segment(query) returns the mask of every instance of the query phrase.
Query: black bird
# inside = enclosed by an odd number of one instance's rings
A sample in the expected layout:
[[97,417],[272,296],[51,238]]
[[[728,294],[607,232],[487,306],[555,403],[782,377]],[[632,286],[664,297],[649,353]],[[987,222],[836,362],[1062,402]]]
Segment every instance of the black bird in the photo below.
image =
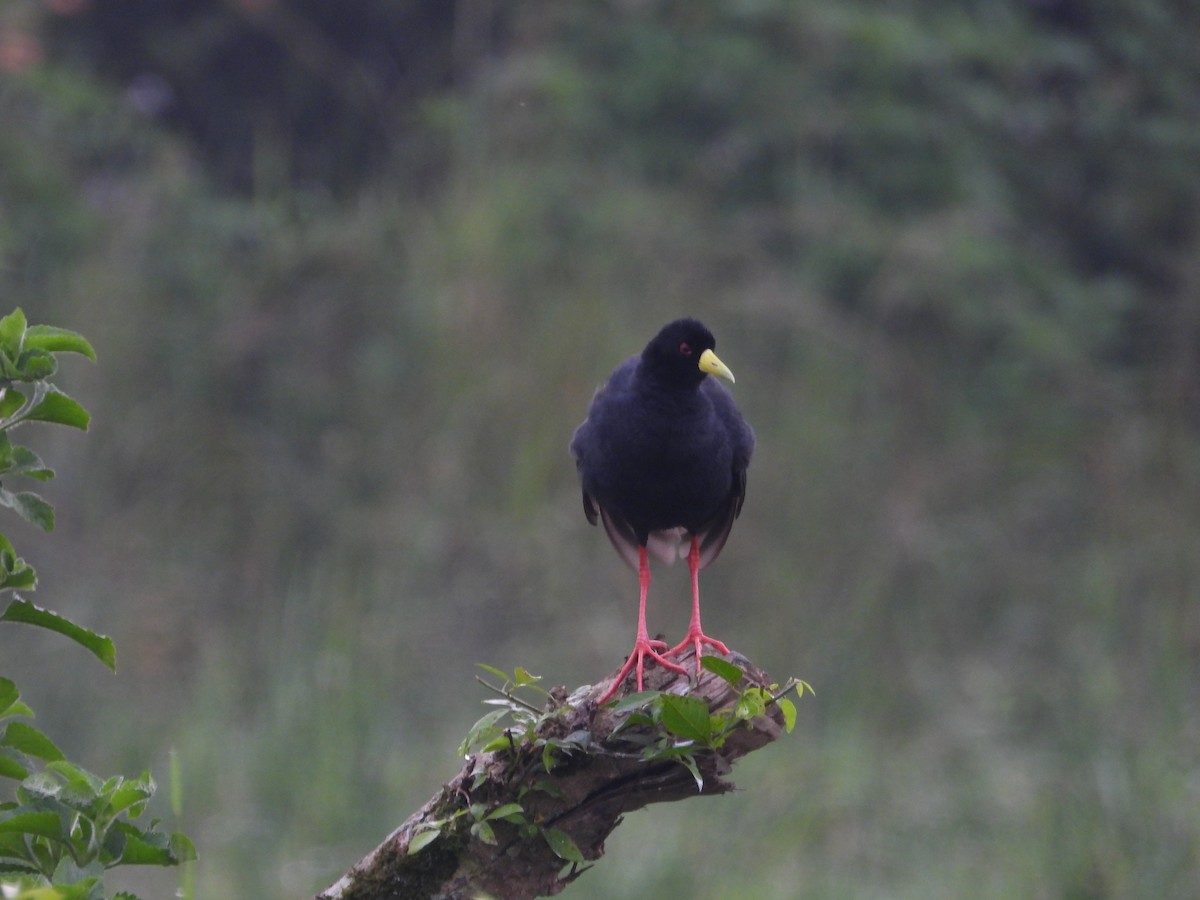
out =
[[[721,551],[744,501],[747,469],[755,443],[754,433],[737,409],[730,393],[708,374],[734,381],[733,373],[714,355],[715,339],[704,325],[693,319],[680,319],[665,326],[640,353],[618,366],[594,396],[585,420],[576,430],[569,446],[581,478],[585,516],[592,525],[601,520],[613,545],[624,560],[638,572],[640,590],[639,613],[634,649],[601,703],[609,700],[635,665],[638,690],[642,689],[643,661],[648,656],[669,669],[686,671],[666,658],[694,646],[698,673],[702,645],[707,644],[723,654],[730,652],[723,643],[704,634],[700,620],[698,575]],[[692,580],[692,615],[686,638],[672,649],[648,636],[645,611],[650,576],[648,553],[667,564],[686,555]]]

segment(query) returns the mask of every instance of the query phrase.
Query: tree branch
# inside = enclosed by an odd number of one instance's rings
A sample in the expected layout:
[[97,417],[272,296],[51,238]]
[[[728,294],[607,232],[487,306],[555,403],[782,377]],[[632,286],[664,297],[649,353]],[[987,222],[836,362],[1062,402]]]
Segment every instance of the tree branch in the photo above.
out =
[[[416,900],[464,900],[481,896],[504,900],[520,900],[557,894],[604,853],[604,842],[626,813],[653,804],[727,792],[734,787],[726,778],[735,760],[777,739],[784,731],[785,715],[771,678],[737,653],[728,658],[744,673],[737,683],[706,669],[696,681],[658,667],[646,670],[646,689],[673,695],[699,698],[710,713],[731,722],[705,740],[682,740],[679,727],[622,703],[601,708],[595,705],[617,673],[596,685],[581,687],[567,698],[565,688],[552,691],[546,713],[540,710],[531,730],[514,729],[491,742],[486,751],[470,756],[461,772],[336,883],[317,896],[316,900],[389,900],[401,897]],[[746,718],[746,699],[751,693],[765,703],[765,714]],[[681,662],[692,672],[695,658],[689,653]]]

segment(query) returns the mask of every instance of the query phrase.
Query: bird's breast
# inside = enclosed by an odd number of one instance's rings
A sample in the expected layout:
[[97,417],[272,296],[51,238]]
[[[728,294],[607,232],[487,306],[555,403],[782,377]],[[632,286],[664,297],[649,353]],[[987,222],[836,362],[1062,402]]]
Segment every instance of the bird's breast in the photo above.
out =
[[601,456],[592,467],[597,476],[588,488],[604,506],[640,529],[656,530],[677,527],[697,528],[708,520],[727,498],[732,486],[732,456],[730,447],[717,432],[699,427],[685,418],[644,416],[620,429],[603,429],[608,438],[600,446]]

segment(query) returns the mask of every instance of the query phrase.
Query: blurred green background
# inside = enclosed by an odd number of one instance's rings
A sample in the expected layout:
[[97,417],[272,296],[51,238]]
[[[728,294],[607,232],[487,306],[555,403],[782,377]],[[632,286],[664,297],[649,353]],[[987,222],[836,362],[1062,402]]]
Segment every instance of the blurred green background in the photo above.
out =
[[[454,747],[483,709],[473,663],[525,668],[572,687],[611,672],[632,640],[636,584],[599,531],[586,526],[566,445],[597,383],[671,318],[692,313],[711,325],[759,441],[743,515],[722,558],[704,577],[705,626],[775,675],[811,681],[795,734],[740,765],[737,795],[634,813],[609,841],[608,855],[564,894],[573,898],[1169,898],[1193,896],[1200,879],[1200,35],[1200,6],[1189,0],[897,0],[893,2],[441,0],[8,0],[0,6],[0,294],[2,306],[88,335],[101,362],[69,361],[59,382],[94,413],[92,433],[27,435],[60,475],[46,493],[58,505],[59,531],[45,539],[18,524],[10,536],[43,577],[35,599],[114,636],[119,652],[115,678],[53,636],[0,633],[3,665],[68,754],[96,772],[166,770],[172,746],[184,770],[184,828],[198,843],[197,897],[306,898],[335,879],[459,769]],[[677,566],[656,578],[649,625],[677,640],[687,623],[687,573]],[[130,888],[169,897],[179,872],[122,873]]]

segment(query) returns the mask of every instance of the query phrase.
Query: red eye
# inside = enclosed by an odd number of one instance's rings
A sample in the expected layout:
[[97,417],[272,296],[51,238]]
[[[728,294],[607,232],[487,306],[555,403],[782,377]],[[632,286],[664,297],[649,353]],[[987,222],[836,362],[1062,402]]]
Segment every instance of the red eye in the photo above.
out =
[[679,352],[684,356],[689,358],[692,354],[692,349],[687,342],[684,342],[679,345]]

